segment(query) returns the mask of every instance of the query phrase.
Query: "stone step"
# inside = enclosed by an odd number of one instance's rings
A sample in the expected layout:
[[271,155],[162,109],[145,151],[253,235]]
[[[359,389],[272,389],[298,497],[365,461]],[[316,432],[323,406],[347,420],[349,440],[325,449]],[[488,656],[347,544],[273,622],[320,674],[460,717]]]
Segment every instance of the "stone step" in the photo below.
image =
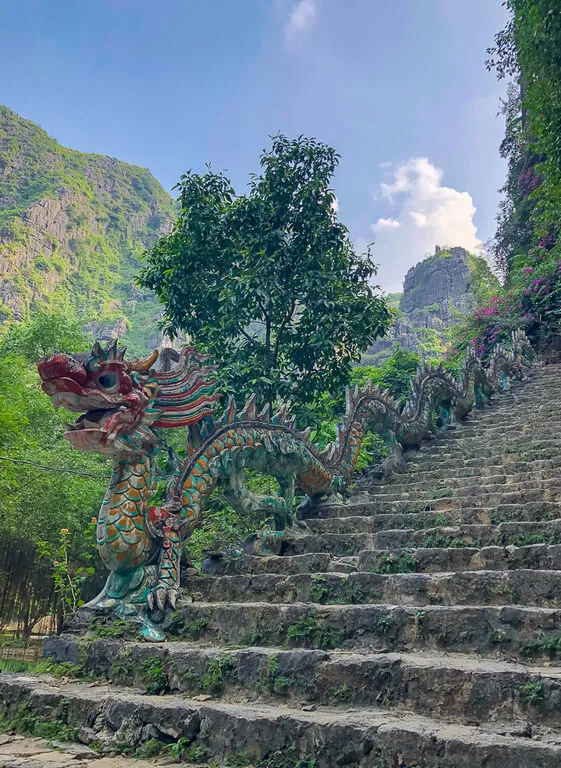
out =
[[374,486],[371,491],[363,493],[371,500],[377,500],[383,496],[401,498],[418,495],[423,495],[430,492],[435,496],[445,495],[444,491],[449,488],[452,493],[447,495],[467,495],[478,493],[482,490],[519,490],[533,487],[543,489],[561,487],[561,482],[558,471],[554,468],[547,470],[542,470],[513,473],[500,472],[496,474],[469,476],[450,476],[441,480],[428,478],[414,477],[412,473],[401,476],[399,481],[388,482],[384,485]]
[[[415,459],[406,462],[406,472],[408,476],[416,479],[420,477],[425,478],[442,479],[448,477],[452,474],[458,477],[483,474],[494,474],[498,471],[510,474],[522,471],[531,471],[535,469],[546,469],[559,468],[561,464],[561,455],[551,456],[545,458],[523,459],[518,455],[514,454],[501,457],[494,456],[487,459],[469,459],[459,462],[457,458],[443,460],[424,465]],[[375,481],[370,481],[371,486],[375,486]],[[401,473],[400,480],[406,475]]]
[[534,423],[540,428],[545,425],[559,426],[561,422],[561,410],[558,403],[559,394],[546,392],[549,408],[544,410],[537,405],[542,398],[543,392],[533,405],[520,403],[506,408],[496,407],[487,411],[479,411],[475,417],[471,417],[461,422],[459,432],[463,427],[467,430],[472,429],[484,433],[491,431],[501,432],[515,426],[527,429],[529,423]]
[[191,580],[183,588],[195,602],[253,602],[337,604],[375,604],[379,603],[402,605],[507,605],[511,604],[554,608],[558,607],[561,590],[561,570],[532,570],[518,569],[509,571],[489,570],[459,571],[447,573],[430,573],[412,572],[385,574],[369,572],[357,572],[346,575],[326,572],[322,573],[287,575],[272,574],[202,577]]
[[503,463],[516,460],[522,460],[526,462],[536,460],[546,460],[554,456],[561,456],[561,440],[543,441],[539,443],[530,443],[521,445],[509,451],[499,452],[494,445],[474,447],[463,451],[459,446],[453,451],[449,445],[439,446],[431,451],[427,450],[418,452],[416,458],[417,465],[429,469],[438,468],[440,462],[454,462],[456,467],[475,462],[481,462],[486,459],[493,461],[499,460]]
[[417,479],[399,484],[388,484],[372,491],[367,494],[370,501],[397,500],[417,495],[433,494],[427,498],[442,498],[448,496],[460,497],[465,496],[476,496],[480,494],[522,492],[526,490],[553,491],[561,490],[561,482],[557,470],[553,469],[546,472],[544,471],[535,474],[527,473],[487,475],[472,477],[450,477],[446,483],[442,483]]
[[480,723],[490,719],[517,720],[524,718],[536,723],[557,726],[561,701],[561,667],[519,664],[459,655],[416,653],[350,653],[303,649],[263,648],[234,649],[221,647],[203,648],[180,642],[149,647],[145,644],[99,640],[90,642],[81,651],[79,642],[71,649],[64,639],[47,642],[46,654],[55,661],[66,661],[71,653],[73,657],[83,659],[82,673],[89,677],[110,680],[114,685],[134,687],[144,691],[150,690],[154,668],[159,667],[161,692],[166,694],[209,695],[216,699],[224,698],[250,702],[275,700],[297,706],[309,701],[320,706],[384,707],[393,711],[410,712],[468,724]]
[[511,544],[517,546],[536,543],[561,543],[561,518],[540,522],[513,521],[503,522],[496,525],[474,524],[463,524],[455,526],[439,526],[431,529],[389,530],[381,531],[371,534],[375,548],[391,549],[412,546],[430,547],[463,546],[487,546],[492,545],[507,546]]
[[549,431],[549,425],[542,430],[533,425],[534,431],[524,433],[521,427],[511,433],[497,430],[490,430],[488,434],[459,438],[451,440],[441,433],[421,445],[417,450],[418,454],[425,457],[438,456],[448,452],[459,455],[463,453],[474,456],[483,455],[478,453],[480,448],[493,451],[500,455],[530,450],[543,449],[558,450],[560,440],[558,431]]
[[423,529],[405,529],[383,530],[371,533],[313,533],[301,535],[287,534],[281,545],[281,554],[297,555],[318,552],[330,552],[337,556],[358,555],[363,549],[386,549],[446,547],[518,546],[540,543],[552,544],[561,543],[561,518],[540,522],[515,521],[503,522],[496,525],[474,524],[449,525]]
[[393,715],[384,710],[371,707],[344,712],[339,708],[322,708],[312,712],[286,704],[198,702],[175,696],[144,696],[124,688],[112,686],[89,687],[83,684],[43,678],[1,676],[0,681],[0,715],[11,713],[23,705],[33,717],[50,721],[56,719],[72,728],[90,728],[105,751],[136,750],[151,738],[165,744],[179,743],[201,748],[208,758],[221,760],[229,765],[260,764],[290,768],[316,765],[320,768],[403,766],[437,766],[441,768],[550,768],[561,761],[561,740],[555,732],[536,733],[536,738],[527,738],[528,726],[500,723],[478,727],[458,725],[420,716]]
[[520,569],[547,570],[561,570],[561,545],[536,544],[522,547],[502,547],[494,546],[479,548],[433,548],[363,550],[357,559],[357,570],[393,573],[401,572],[446,573],[458,571],[504,571]]
[[[249,555],[240,551],[239,556],[208,557],[202,564],[202,574],[210,576],[220,576],[244,574],[253,575],[265,573],[292,574],[322,572],[349,573],[356,570],[356,565],[358,561],[356,557],[336,558],[328,553],[316,553],[292,556],[263,556]],[[186,583],[184,578],[182,583]]]
[[457,425],[453,428],[448,428],[439,432],[427,445],[429,451],[439,447],[447,446],[452,450],[474,446],[479,442],[495,444],[498,450],[505,449],[503,447],[521,444],[527,445],[536,440],[536,435],[540,434],[538,440],[558,438],[561,427],[561,422],[548,419],[539,424],[534,421],[529,422],[523,419],[519,424],[512,421],[498,429],[496,425],[491,425],[484,427],[478,425],[468,426]]
[[465,440],[469,442],[476,438],[515,439],[521,435],[532,438],[536,435],[536,427],[539,427],[539,433],[542,437],[546,435],[553,436],[558,435],[561,428],[561,410],[557,410],[557,419],[552,411],[549,419],[545,413],[541,420],[534,417],[529,422],[527,414],[520,418],[505,418],[500,424],[495,421],[486,423],[480,418],[474,420],[461,422],[447,427],[438,433],[433,439],[433,444],[447,441],[453,444],[457,441]]
[[[389,481],[382,481],[385,484],[405,482],[410,478],[412,482],[427,480],[441,481],[451,477],[483,477],[496,474],[513,475],[523,472],[532,474],[538,471],[551,471],[561,467],[561,456],[543,460],[527,461],[510,461],[514,457],[509,456],[509,461],[502,461],[469,462],[454,466],[454,472],[450,473],[450,467],[441,467],[430,470],[417,468],[417,464],[414,459],[407,460],[405,471]],[[380,486],[380,480],[363,477],[371,487],[376,488]],[[359,488],[367,483],[360,482]]]
[[450,454],[459,459],[462,455],[473,458],[483,458],[488,456],[527,453],[531,451],[548,451],[558,455],[561,443],[558,432],[551,436],[543,435],[538,431],[534,430],[534,436],[517,434],[505,437],[501,435],[491,433],[485,437],[480,436],[466,440],[457,440],[453,441],[442,438],[433,439],[421,445],[416,451],[417,457],[427,459],[444,456]]
[[526,491],[502,494],[422,500],[408,500],[383,503],[370,501],[363,503],[351,503],[344,505],[325,505],[313,511],[314,517],[305,519],[306,526],[313,531],[350,532],[350,527],[355,526],[356,532],[378,530],[391,527],[392,520],[398,521],[397,527],[403,527],[406,520],[411,521],[411,527],[423,527],[422,520],[426,523],[425,527],[430,527],[432,519],[439,525],[445,525],[454,521],[494,523],[511,520],[544,521],[561,517],[561,494],[558,500],[540,498],[541,491],[530,490]]
[[466,653],[478,653],[484,656],[507,654],[509,658],[526,658],[528,645],[549,638],[555,644],[559,639],[561,609],[511,605],[457,606],[372,604],[334,605],[295,603],[288,604],[267,602],[219,603],[185,602],[181,600],[170,630],[172,636],[184,640],[198,640],[205,644],[247,646],[257,645],[374,651],[384,648],[393,651],[433,650]]
[[[352,573],[358,570],[369,572],[373,570],[384,573],[414,572],[433,573],[476,570],[488,570],[495,571],[520,569],[549,570],[561,570],[561,545],[534,544],[520,547],[509,546],[505,547],[492,546],[480,548],[453,547],[449,548],[431,548],[362,550],[360,555],[334,558],[328,553],[314,553],[309,555],[255,556],[241,553],[237,556],[207,559],[203,564],[203,575],[222,576],[272,574],[293,575],[319,572],[342,573]],[[190,580],[183,578],[182,584],[191,584]],[[197,590],[195,577],[193,589]]]

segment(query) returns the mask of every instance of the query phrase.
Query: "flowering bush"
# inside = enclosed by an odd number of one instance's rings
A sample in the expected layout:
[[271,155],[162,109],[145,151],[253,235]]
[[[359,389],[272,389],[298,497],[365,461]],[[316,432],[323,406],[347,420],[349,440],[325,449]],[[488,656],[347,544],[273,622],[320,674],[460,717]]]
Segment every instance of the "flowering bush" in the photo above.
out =
[[467,320],[456,328],[452,334],[451,357],[464,352],[471,346],[479,358],[486,360],[497,343],[508,343],[513,330],[522,329],[533,343],[543,343],[553,336],[561,334],[561,261],[550,257],[534,262],[535,266],[520,266],[512,277],[509,285],[476,310]]

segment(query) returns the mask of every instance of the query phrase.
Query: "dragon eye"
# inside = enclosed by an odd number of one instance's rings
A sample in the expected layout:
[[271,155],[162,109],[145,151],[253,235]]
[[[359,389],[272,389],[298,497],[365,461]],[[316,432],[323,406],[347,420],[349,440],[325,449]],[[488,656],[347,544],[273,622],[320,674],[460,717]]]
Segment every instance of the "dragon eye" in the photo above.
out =
[[98,384],[104,389],[110,389],[116,386],[118,382],[118,378],[117,374],[113,373],[107,373],[100,376],[98,380]]

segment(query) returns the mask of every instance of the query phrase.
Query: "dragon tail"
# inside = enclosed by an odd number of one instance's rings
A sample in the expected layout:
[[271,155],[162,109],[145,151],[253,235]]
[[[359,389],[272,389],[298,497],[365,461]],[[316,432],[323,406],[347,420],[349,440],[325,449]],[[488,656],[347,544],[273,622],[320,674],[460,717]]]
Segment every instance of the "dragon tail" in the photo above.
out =
[[411,382],[411,396],[403,406],[386,390],[382,391],[370,381],[361,389],[357,386],[353,389],[347,388],[345,412],[338,425],[336,439],[319,454],[320,459],[330,472],[348,482],[354,474],[365,432],[372,430],[384,438],[395,458],[401,455],[401,447],[418,446],[427,435],[437,427],[465,417],[475,405],[479,408],[494,392],[507,388],[509,379],[522,376],[525,365],[532,363],[533,353],[529,341],[523,332],[516,331],[512,335],[512,345],[509,349],[499,346],[495,347],[487,365],[483,365],[472,350],[467,354],[457,380],[440,365],[434,367],[422,362]]

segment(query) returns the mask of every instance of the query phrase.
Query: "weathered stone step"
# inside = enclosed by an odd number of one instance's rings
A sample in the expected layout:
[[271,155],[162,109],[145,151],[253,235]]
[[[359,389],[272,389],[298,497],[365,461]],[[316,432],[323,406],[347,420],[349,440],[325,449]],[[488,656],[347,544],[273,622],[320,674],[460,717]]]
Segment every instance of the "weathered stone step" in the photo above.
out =
[[257,645],[335,649],[412,651],[420,649],[436,649],[447,652],[476,653],[486,656],[508,653],[510,657],[525,658],[527,643],[538,641],[543,635],[558,640],[561,624],[561,609],[509,605],[469,606],[399,606],[386,604],[314,605],[303,603],[188,603],[180,602],[171,631],[180,639],[196,639],[205,644],[253,646]]
[[[528,424],[533,422],[539,427],[550,424],[558,427],[561,423],[561,408],[558,400],[555,402],[548,391],[547,395],[549,408],[540,408],[539,404],[543,395],[543,391],[534,403],[519,404],[508,407],[495,407],[486,411],[480,411],[474,416],[460,423],[460,432],[463,427],[467,430],[472,429],[483,432],[492,431],[500,432],[505,429],[507,430],[513,426],[519,426],[526,429]],[[558,397],[559,393],[552,395]]]
[[381,531],[372,534],[372,539],[375,544],[374,548],[383,548],[390,549],[411,546],[431,547],[464,546],[483,546],[496,545],[507,546],[511,544],[517,546],[536,543],[561,543],[561,518],[540,522],[504,522],[497,525],[473,524],[464,524],[456,526],[439,526],[432,529]]
[[478,547],[494,545],[499,546],[523,546],[528,544],[543,543],[550,544],[561,543],[561,518],[540,522],[502,522],[497,525],[477,524],[446,525],[423,529],[405,529],[383,530],[371,533],[322,533],[293,536],[289,534],[282,542],[281,553],[293,555],[317,552],[330,552],[338,556],[356,555],[365,549],[394,549],[412,547]]
[[293,536],[289,533],[281,543],[281,555],[298,555],[329,552],[336,557],[344,557],[358,555],[363,548],[375,548],[373,534],[308,534]]
[[357,567],[358,571],[399,572],[447,573],[458,571],[504,571],[520,569],[550,570],[561,570],[561,545],[536,544],[522,547],[504,547],[494,546],[479,548],[433,548],[364,550],[359,554]]
[[[208,558],[203,565],[203,573],[210,576],[275,574],[290,575],[320,572],[347,573],[376,570],[380,572],[422,572],[431,573],[476,570],[488,570],[495,571],[521,569],[550,570],[561,570],[561,545],[534,544],[520,547],[510,546],[506,547],[492,546],[480,548],[433,548],[362,550],[360,555],[334,558],[328,553],[313,553],[308,555],[280,556],[258,556],[241,554],[237,557]],[[187,588],[197,590],[198,577],[182,579]]]
[[386,530],[409,528],[421,529],[466,524],[477,524],[496,525],[506,521],[537,522],[551,521],[561,518],[561,503],[555,502],[540,501],[524,503],[499,503],[495,506],[483,507],[436,505],[436,509],[424,509],[422,504],[418,504],[419,510],[392,514],[378,513],[375,505],[366,505],[347,510],[350,514],[341,514],[341,508],[332,507],[333,511],[338,510],[340,514],[307,519],[306,524],[313,533],[339,533],[364,532],[371,533]]
[[539,413],[543,411],[543,390],[547,389],[547,395],[557,395],[561,393],[561,389],[557,380],[553,377],[541,377],[541,376],[533,382],[527,382],[516,392],[508,393],[495,397],[490,406],[488,405],[481,409],[477,409],[476,413],[481,413],[491,418],[497,414],[504,414],[508,415],[509,412],[527,409],[531,412]]
[[[428,528],[432,519],[436,520],[438,524],[444,525],[455,520],[469,522],[471,518],[487,523],[518,519],[532,521],[551,520],[561,516],[561,491],[558,499],[544,499],[540,497],[544,492],[532,489],[526,491],[427,499],[405,499],[401,501],[352,503],[344,505],[324,505],[313,512],[314,516],[304,520],[312,531],[331,531],[350,532],[350,526],[356,525],[356,532],[378,530],[391,526],[392,518],[398,521],[411,520],[411,527],[423,527],[419,520],[425,520]],[[550,495],[557,496],[553,490]],[[403,527],[401,523],[394,527]]]
[[[436,469],[417,469],[417,464],[413,458],[406,461],[406,472],[396,476],[395,480],[383,481],[368,478],[371,487],[378,487],[381,482],[390,485],[394,482],[398,483],[406,481],[405,478],[411,478],[412,483],[419,480],[433,480],[437,482],[444,480],[452,475],[459,478],[464,477],[482,477],[496,474],[513,475],[521,473],[533,473],[537,471],[551,471],[561,467],[561,456],[553,457],[548,459],[531,461],[521,461],[517,458],[507,455],[508,461],[497,460],[462,463],[456,466],[452,474],[449,467],[440,467]],[[511,457],[517,460],[510,461]]]
[[[530,421],[527,413],[517,419],[511,415],[510,419],[506,418],[500,423],[491,421],[485,424],[481,418],[469,422],[465,421],[448,427],[439,432],[432,440],[432,444],[448,442],[452,444],[464,440],[468,443],[476,439],[517,440],[520,436],[524,436],[524,442],[528,438],[533,439],[536,434],[536,427],[539,427],[539,436],[557,436],[561,427],[561,418],[555,418],[555,414],[551,411],[551,418],[547,418],[545,414],[541,420],[534,418]],[[561,417],[561,408],[556,413]]]
[[[451,495],[443,493],[448,489],[452,491],[452,495],[467,495],[493,489],[514,491],[532,487],[546,489],[550,487],[561,488],[561,482],[558,471],[553,468],[548,470],[542,470],[513,473],[500,472],[496,474],[469,476],[450,476],[442,480],[431,478],[413,477],[412,473],[404,475],[398,481],[388,482],[383,485],[375,485],[367,494],[371,500],[376,500],[380,497],[404,498],[417,494],[425,494],[431,492],[434,496]],[[353,498],[349,503],[355,503]]]
[[421,464],[427,468],[432,467],[437,468],[440,462],[455,462],[457,467],[470,462],[476,462],[485,459],[490,459],[494,461],[498,459],[504,463],[517,458],[526,461],[545,459],[561,455],[561,440],[544,440],[537,442],[528,442],[512,448],[512,450],[502,452],[493,445],[478,445],[462,451],[459,445],[454,451],[449,444],[435,447],[434,450],[420,450],[417,455],[416,464]]
[[144,644],[102,640],[92,641],[81,651],[79,643],[71,649],[62,639],[47,643],[47,655],[57,661],[67,661],[70,649],[73,658],[83,660],[83,673],[89,677],[108,680],[118,686],[132,686],[144,691],[149,690],[152,682],[150,671],[159,667],[161,693],[182,693],[192,696],[209,694],[216,699],[223,698],[251,701],[275,700],[293,702],[298,707],[304,700],[323,706],[372,706],[436,717],[471,724],[499,717],[503,720],[530,719],[535,722],[557,726],[561,701],[561,667],[533,666],[447,654],[350,653],[303,649],[295,650],[256,647],[247,649],[203,648],[180,642],[148,647]]
[[557,440],[561,429],[561,422],[551,421],[549,420],[538,426],[534,421],[524,421],[520,423],[511,422],[499,429],[495,426],[481,427],[462,427],[441,431],[425,446],[421,448],[421,453],[434,451],[440,448],[447,447],[451,450],[466,450],[479,444],[496,446],[497,451],[502,452],[506,449],[522,445],[527,446],[545,440]]
[[365,494],[392,493],[416,488],[420,489],[450,487],[454,488],[481,482],[483,485],[494,482],[501,484],[538,480],[548,480],[551,476],[556,480],[561,462],[561,457],[556,459],[526,463],[515,462],[485,464],[476,466],[462,466],[454,470],[441,469],[424,472],[416,470],[412,459],[407,461],[403,472],[385,480],[363,474],[358,476],[354,492],[361,497]]
[[522,425],[510,432],[502,430],[491,430],[486,434],[478,434],[449,440],[446,433],[438,433],[436,437],[425,443],[418,449],[419,454],[424,456],[437,455],[450,451],[456,453],[472,453],[476,456],[478,448],[493,449],[499,454],[539,448],[556,450],[559,445],[559,432],[550,428],[549,424],[542,429],[537,428],[534,423],[534,430],[524,431]]
[[244,574],[253,575],[264,573],[277,573],[287,575],[291,574],[321,572],[349,573],[356,570],[357,557],[335,558],[329,553],[318,553],[290,556],[261,556],[251,555],[240,552],[238,556],[209,557],[203,562],[202,573],[211,576],[220,576]]
[[[444,573],[428,573],[412,572],[385,574],[364,572],[356,572],[348,575],[325,573],[286,575],[270,574],[211,577],[195,579],[185,587],[187,593],[197,602],[273,602],[277,603],[308,602],[319,604],[375,604],[379,603],[402,605],[506,605],[510,604],[557,608],[561,592],[561,570],[529,570],[519,569],[507,571],[485,570]],[[411,570],[416,561],[412,553]]]
[[424,464],[420,461],[418,456],[406,463],[406,471],[412,477],[419,475],[427,478],[442,479],[450,476],[452,470],[455,475],[460,477],[480,474],[494,474],[498,472],[512,473],[535,469],[548,469],[561,467],[561,455],[550,456],[543,458],[523,458],[518,454],[507,454],[503,456],[497,456],[481,459],[471,459],[460,460],[456,457],[435,461]]
[[57,719],[72,728],[95,726],[97,740],[108,750],[136,749],[151,738],[166,744],[180,741],[206,751],[207,757],[225,761],[229,765],[242,765],[242,752],[255,763],[268,756],[272,765],[295,768],[299,760],[315,761],[319,768],[340,768],[344,765],[374,768],[402,765],[445,768],[551,768],[561,760],[561,741],[555,733],[546,733],[538,740],[508,735],[512,732],[524,734],[524,725],[501,724],[479,728],[446,723],[421,716],[405,717],[370,708],[342,712],[340,708],[324,708],[311,712],[280,704],[230,704],[218,702],[194,702],[178,696],[143,696],[126,689],[104,686],[92,688],[82,684],[49,679],[1,676],[0,681],[0,713],[5,715],[24,705],[33,716],[50,720]]

